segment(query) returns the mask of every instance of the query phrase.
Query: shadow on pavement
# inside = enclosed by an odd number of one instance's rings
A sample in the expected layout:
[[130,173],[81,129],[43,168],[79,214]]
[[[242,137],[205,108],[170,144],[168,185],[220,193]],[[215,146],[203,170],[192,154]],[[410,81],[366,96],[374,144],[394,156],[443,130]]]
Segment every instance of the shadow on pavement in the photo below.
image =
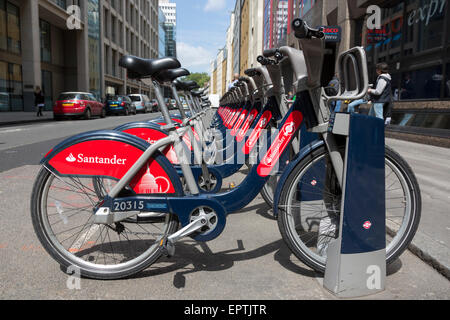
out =
[[154,265],[148,269],[132,277],[133,278],[141,278],[155,276],[172,272],[176,272],[173,282],[174,287],[183,289],[186,285],[186,280],[185,275],[198,272],[207,271],[220,271],[234,267],[235,262],[255,259],[274,252],[274,258],[286,269],[298,274],[312,278],[316,276],[315,272],[309,269],[304,268],[290,260],[291,253],[282,240],[278,240],[251,251],[241,252],[245,250],[242,240],[237,240],[237,248],[216,253],[212,252],[206,243],[178,243],[175,257],[171,258],[162,258]]

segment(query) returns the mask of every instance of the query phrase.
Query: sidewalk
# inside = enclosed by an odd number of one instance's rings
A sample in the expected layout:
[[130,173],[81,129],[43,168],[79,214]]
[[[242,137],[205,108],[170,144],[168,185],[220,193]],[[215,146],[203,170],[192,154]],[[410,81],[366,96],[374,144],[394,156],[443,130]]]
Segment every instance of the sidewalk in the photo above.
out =
[[450,213],[449,209],[450,201],[450,149],[432,146],[416,143],[391,139],[386,139],[386,144],[391,147],[401,155],[408,163],[416,176],[421,191],[422,201],[422,210],[420,223],[416,234],[409,248],[413,253],[436,269],[448,279],[450,279]]
[[20,124],[27,123],[41,122],[48,121],[53,121],[53,111],[43,111],[43,117],[37,117],[35,112],[0,112],[0,126]]

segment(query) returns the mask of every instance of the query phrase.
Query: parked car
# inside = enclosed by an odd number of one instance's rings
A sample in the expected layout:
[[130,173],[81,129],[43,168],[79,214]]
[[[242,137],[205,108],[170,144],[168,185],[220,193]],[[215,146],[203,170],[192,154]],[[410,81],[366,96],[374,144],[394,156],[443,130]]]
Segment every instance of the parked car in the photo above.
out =
[[173,110],[176,109],[176,104],[173,103],[174,100],[175,102],[175,100],[167,98],[165,98],[165,102],[167,107],[169,110]]
[[171,99],[171,101],[170,99],[172,107],[175,111],[176,110],[178,109],[177,104],[175,99]]
[[152,108],[152,112],[158,112],[159,110],[158,103],[156,99],[152,99],[151,102]]
[[131,99],[132,103],[135,107],[137,112],[144,112],[142,113],[152,112],[152,106],[150,100],[147,95],[137,94],[132,94],[127,96]]
[[105,105],[99,101],[94,95],[90,93],[76,92],[66,92],[60,94],[58,98],[53,107],[54,119],[56,120],[60,119],[64,117],[82,117],[87,120],[94,116],[99,116],[103,119],[106,115]]
[[122,114],[127,116],[132,113],[133,114],[137,114],[136,108],[129,97],[125,96],[119,95],[111,98],[106,101],[106,112],[108,115],[112,114],[119,115],[117,114]]

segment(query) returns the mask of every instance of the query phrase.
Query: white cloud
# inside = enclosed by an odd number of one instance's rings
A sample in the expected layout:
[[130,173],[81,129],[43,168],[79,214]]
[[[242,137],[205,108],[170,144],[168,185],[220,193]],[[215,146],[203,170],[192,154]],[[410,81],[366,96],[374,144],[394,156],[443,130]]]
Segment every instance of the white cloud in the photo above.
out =
[[226,0],[207,0],[206,7],[205,5],[204,11],[208,12],[209,11],[216,11],[224,9],[226,5]]
[[182,42],[177,42],[177,55],[178,59],[182,65],[182,67],[187,69],[192,72],[210,72],[210,62],[216,58],[213,52],[209,51],[203,47],[199,46],[195,46]]

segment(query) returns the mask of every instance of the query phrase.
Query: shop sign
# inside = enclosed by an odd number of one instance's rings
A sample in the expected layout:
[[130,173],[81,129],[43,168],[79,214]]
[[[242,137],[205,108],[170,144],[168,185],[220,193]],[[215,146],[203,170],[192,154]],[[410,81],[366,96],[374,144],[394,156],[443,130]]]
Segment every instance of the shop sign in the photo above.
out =
[[421,22],[425,22],[426,27],[429,23],[431,18],[433,18],[437,13],[442,14],[447,0],[432,0],[427,4],[426,4],[421,7],[414,10],[409,14],[408,19],[408,26],[412,26],[413,24]]
[[340,42],[341,40],[341,38],[342,30],[340,26],[322,26],[322,29],[325,35],[325,41],[328,42]]

